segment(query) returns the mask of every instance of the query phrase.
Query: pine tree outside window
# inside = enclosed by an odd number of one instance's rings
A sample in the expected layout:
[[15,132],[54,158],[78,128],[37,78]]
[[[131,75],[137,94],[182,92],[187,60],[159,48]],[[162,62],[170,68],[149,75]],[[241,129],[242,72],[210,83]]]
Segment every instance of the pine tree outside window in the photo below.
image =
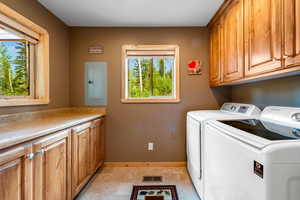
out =
[[122,102],[127,103],[143,103],[147,102],[152,103],[175,103],[180,101],[179,96],[179,47],[176,45],[140,45],[136,46],[132,45],[123,45],[123,56],[122,60],[123,64],[122,97]]

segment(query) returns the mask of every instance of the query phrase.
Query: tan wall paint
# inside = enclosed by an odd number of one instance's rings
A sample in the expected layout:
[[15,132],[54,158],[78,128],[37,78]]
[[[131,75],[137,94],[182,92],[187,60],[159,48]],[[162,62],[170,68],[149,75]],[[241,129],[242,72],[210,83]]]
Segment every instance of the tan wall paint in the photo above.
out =
[[236,102],[251,103],[255,104],[261,108],[263,108],[269,105],[284,106],[300,107],[300,76],[292,76],[294,77],[289,77],[253,83],[237,86],[232,86],[232,101]]
[[69,28],[55,16],[35,0],[0,0],[0,1],[21,14],[44,28],[49,32],[50,38],[50,104],[41,106],[28,106],[18,107],[0,108],[0,114],[12,113],[45,109],[52,108],[69,106]]
[[[108,91],[107,122],[106,161],[163,161],[167,162],[172,161],[185,161],[185,115],[188,110],[198,109],[217,108],[220,104],[224,102],[230,93],[230,90],[222,88],[211,90],[208,84],[208,32],[206,28],[75,28],[71,28],[70,43],[70,77],[71,85],[70,96],[71,104],[75,106],[80,106],[84,104],[84,62],[89,61],[104,61],[108,62]],[[177,44],[180,46],[181,90],[181,103],[175,104],[124,104],[120,103],[121,95],[121,46],[124,44]],[[188,76],[186,72],[186,63],[193,59],[199,59],[203,61],[204,71],[203,75],[199,76]],[[104,55],[89,55],[87,52],[88,46],[94,44],[100,44],[104,46]],[[155,142],[155,152],[147,152],[147,142]]]

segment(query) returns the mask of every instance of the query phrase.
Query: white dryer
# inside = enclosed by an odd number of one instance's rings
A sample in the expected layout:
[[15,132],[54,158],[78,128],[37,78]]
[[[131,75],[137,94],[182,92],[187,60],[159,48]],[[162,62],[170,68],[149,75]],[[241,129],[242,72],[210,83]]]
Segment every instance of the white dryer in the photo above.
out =
[[233,103],[224,103],[220,110],[204,110],[192,111],[187,113],[187,130],[186,134],[187,158],[187,168],[190,176],[195,187],[197,192],[202,199],[203,195],[203,163],[203,145],[204,137],[203,139],[204,123],[205,121],[214,119],[216,120],[221,119],[219,120],[249,119],[259,117],[261,110],[254,105]]

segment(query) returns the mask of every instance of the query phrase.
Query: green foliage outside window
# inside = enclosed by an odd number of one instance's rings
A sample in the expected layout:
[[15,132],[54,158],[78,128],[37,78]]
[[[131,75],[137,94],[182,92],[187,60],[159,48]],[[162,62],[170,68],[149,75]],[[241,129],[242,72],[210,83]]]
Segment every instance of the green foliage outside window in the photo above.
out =
[[30,92],[29,91],[29,72],[27,66],[27,41],[1,41],[0,44],[0,96],[28,96]]
[[165,97],[169,97],[173,96],[173,79],[174,61],[174,57],[130,57],[128,60],[128,98],[136,98]]

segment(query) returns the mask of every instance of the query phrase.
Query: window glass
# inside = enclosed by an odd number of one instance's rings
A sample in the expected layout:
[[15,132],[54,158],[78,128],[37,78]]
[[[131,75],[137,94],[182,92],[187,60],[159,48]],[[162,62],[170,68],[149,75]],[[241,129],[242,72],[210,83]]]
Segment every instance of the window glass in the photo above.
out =
[[132,57],[128,57],[127,70],[127,75],[128,79],[127,90],[128,92],[127,97],[132,99],[136,98],[137,99],[150,98],[157,99],[161,99],[168,98],[166,99],[174,98],[175,94],[175,75],[174,77],[175,69],[175,56],[134,56]]
[[30,43],[17,35],[6,30],[0,27],[0,96],[30,96],[30,80],[29,57],[29,47]]

